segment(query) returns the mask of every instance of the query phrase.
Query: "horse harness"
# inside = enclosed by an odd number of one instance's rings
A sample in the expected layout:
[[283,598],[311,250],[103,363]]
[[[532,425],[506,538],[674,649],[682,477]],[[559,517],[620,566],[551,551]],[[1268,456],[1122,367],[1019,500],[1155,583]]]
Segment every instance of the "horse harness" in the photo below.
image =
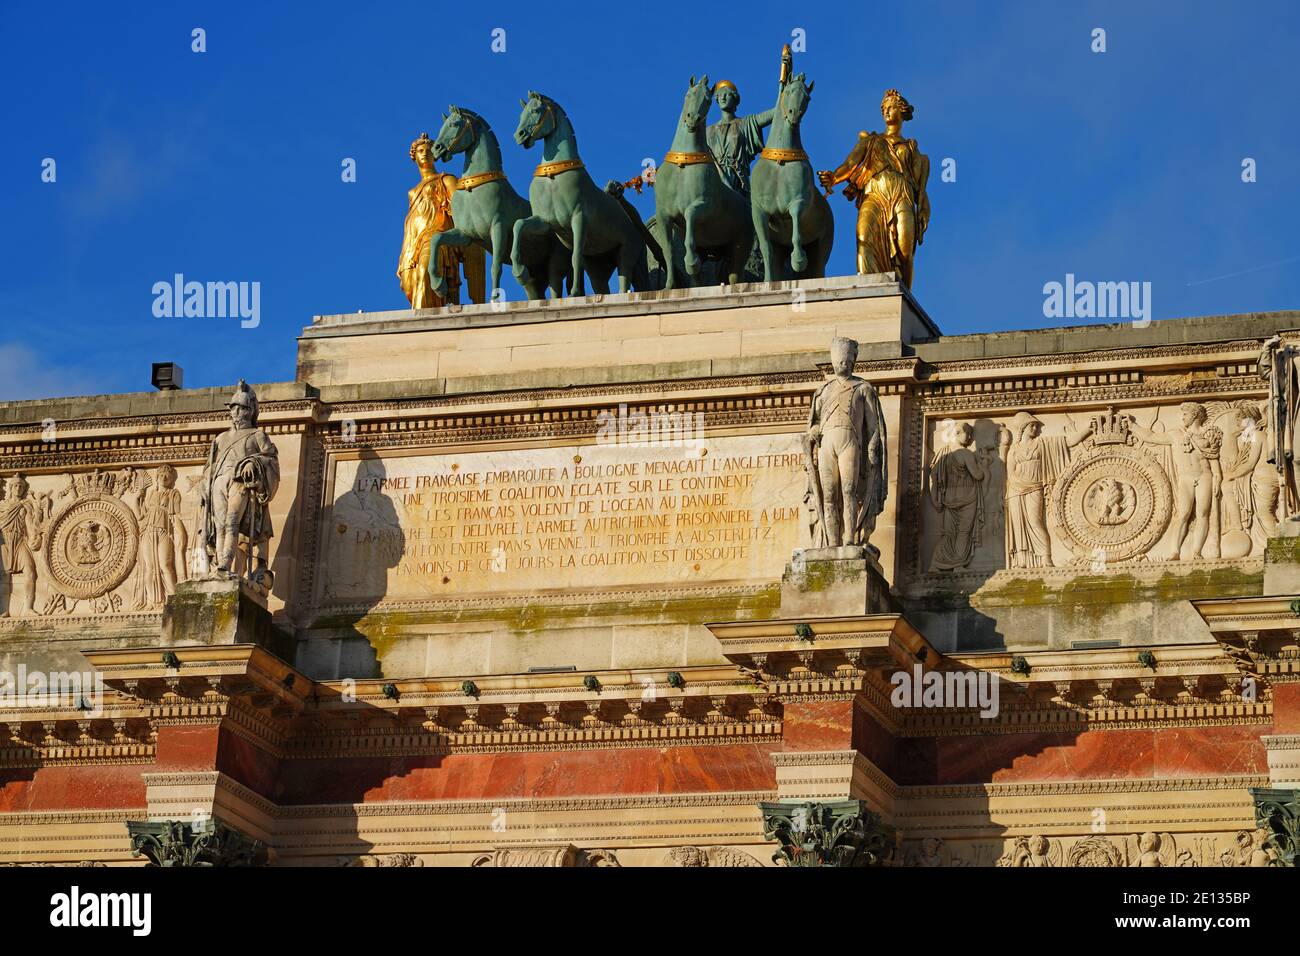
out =
[[552,178],[561,173],[572,170],[584,168],[585,164],[580,158],[540,163],[535,169],[534,176]]
[[805,161],[809,160],[807,153],[802,149],[789,149],[765,147],[761,150],[760,157],[781,164],[788,162]]
[[507,176],[503,170],[495,170],[460,178],[456,181],[458,190],[471,191],[478,186],[495,181],[505,180]]

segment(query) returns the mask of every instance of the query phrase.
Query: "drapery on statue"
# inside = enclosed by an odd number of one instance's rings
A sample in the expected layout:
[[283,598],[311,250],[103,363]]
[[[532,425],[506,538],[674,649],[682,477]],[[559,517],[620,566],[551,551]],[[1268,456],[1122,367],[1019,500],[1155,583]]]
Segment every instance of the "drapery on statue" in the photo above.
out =
[[1296,449],[1300,442],[1300,371],[1297,367],[1297,357],[1300,352],[1295,346],[1283,344],[1279,335],[1275,335],[1265,342],[1258,361],[1258,373],[1268,384],[1267,424],[1264,431],[1266,461],[1276,469],[1282,488],[1284,515],[1293,520],[1300,518],[1300,484],[1297,477]]
[[913,107],[896,89],[885,91],[881,106],[886,128],[884,133],[863,131],[846,160],[835,171],[819,171],[818,177],[827,194],[838,184],[845,183],[844,196],[857,204],[857,269],[859,274],[897,271],[908,288],[913,286],[915,250],[922,242],[930,217],[930,206],[926,189],[929,173],[929,159],[918,150],[916,141],[902,136],[902,124],[913,117]]
[[858,351],[857,341],[837,336],[832,342],[831,354],[835,377],[823,384],[813,397],[808,424],[803,443],[809,488],[805,500],[809,510],[813,548],[863,546],[878,556],[879,551],[868,542],[887,497],[886,425],[876,390],[870,383],[852,374]]
[[196,572],[203,573],[212,567],[225,574],[236,574],[236,549],[242,536],[246,544],[244,567],[246,578],[270,588],[272,575],[267,566],[267,546],[273,533],[268,506],[277,491],[280,477],[277,448],[258,424],[258,404],[255,392],[241,379],[228,405],[232,426],[213,440],[202,476],[197,527],[201,529],[196,558]]
[[989,475],[986,464],[972,448],[974,441],[974,430],[971,424],[963,422],[955,425],[946,444],[936,452],[929,474],[929,490],[931,502],[940,516],[941,526],[939,541],[932,554],[930,571],[954,571],[969,565],[976,549],[980,544],[985,517],[985,488]]
[[[421,182],[408,191],[408,208],[397,274],[403,291],[413,309],[435,308],[447,303],[460,304],[461,267],[463,263],[472,302],[482,302],[484,297],[485,255],[482,247],[439,247],[437,262],[430,263],[430,240],[433,233],[452,229],[451,198],[457,187],[457,176],[436,172],[432,156],[433,142],[425,132],[410,145],[410,156],[421,172]],[[430,277],[431,269],[445,279],[447,291],[446,299],[433,292]]]

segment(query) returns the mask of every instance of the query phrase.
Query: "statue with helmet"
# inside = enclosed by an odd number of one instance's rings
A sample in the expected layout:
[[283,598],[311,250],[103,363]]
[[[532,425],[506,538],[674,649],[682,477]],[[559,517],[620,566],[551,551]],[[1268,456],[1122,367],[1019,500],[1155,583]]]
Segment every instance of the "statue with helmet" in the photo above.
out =
[[[268,543],[273,534],[268,505],[278,489],[280,477],[277,448],[258,424],[259,407],[256,392],[241,379],[228,404],[231,422],[230,428],[213,439],[200,481],[199,513],[197,527],[201,529],[195,555],[196,572],[203,574],[213,570],[230,576],[240,576],[269,588],[272,582],[267,563]],[[244,543],[242,562],[237,563],[240,540]]]

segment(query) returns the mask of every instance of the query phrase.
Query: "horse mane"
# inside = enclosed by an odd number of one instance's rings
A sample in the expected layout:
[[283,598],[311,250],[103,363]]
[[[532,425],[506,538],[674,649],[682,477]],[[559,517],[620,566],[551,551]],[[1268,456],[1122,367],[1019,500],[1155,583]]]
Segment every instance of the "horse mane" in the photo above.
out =
[[456,105],[455,110],[459,113],[468,117],[479,124],[484,126],[488,125],[485,119],[479,114],[468,108]]

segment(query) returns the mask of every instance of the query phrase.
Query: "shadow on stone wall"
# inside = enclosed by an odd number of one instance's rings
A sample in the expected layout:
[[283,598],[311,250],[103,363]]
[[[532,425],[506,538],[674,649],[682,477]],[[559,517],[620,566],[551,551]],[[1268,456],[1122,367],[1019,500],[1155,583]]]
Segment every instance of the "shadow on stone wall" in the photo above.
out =
[[[315,679],[367,678],[383,676],[383,652],[361,623],[387,594],[388,572],[399,564],[407,544],[395,501],[383,490],[387,472],[384,460],[369,448],[362,453],[352,487],[322,512],[319,540],[321,592],[326,611],[312,620],[313,639],[299,642],[297,665]],[[304,596],[304,603],[311,601],[311,596]]]

